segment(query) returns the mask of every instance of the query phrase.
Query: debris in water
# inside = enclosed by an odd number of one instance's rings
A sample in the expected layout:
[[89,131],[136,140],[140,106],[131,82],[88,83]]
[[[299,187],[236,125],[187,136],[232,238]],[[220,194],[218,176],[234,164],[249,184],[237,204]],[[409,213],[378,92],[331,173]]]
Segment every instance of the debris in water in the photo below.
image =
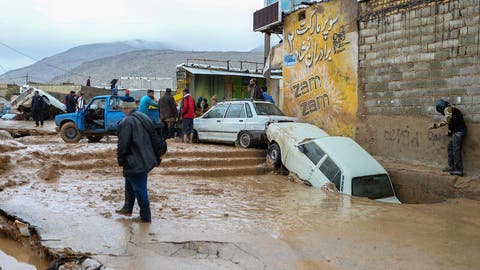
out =
[[30,235],[30,233],[28,227],[29,227],[28,224],[22,222],[17,220],[14,221],[14,226],[18,229],[21,235],[24,236],[29,237]]

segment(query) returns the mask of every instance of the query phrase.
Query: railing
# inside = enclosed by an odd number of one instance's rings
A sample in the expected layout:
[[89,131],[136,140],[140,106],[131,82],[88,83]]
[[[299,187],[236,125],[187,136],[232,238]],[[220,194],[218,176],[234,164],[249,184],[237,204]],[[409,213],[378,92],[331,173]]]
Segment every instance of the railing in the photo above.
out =
[[[254,70],[255,73],[262,73],[264,64],[258,62],[238,60],[222,60],[202,59],[194,58],[192,59],[187,59],[187,66],[191,66],[193,64],[200,64],[198,65],[204,64],[208,67],[214,69],[216,68],[225,69],[228,71],[233,71],[231,70],[247,72]],[[223,66],[209,65],[206,63],[218,63],[223,64]]]

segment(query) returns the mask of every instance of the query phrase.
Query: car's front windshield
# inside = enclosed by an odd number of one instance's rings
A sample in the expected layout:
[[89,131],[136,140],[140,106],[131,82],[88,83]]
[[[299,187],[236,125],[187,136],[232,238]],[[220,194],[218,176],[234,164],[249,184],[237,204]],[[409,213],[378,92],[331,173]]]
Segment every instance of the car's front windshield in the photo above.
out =
[[374,175],[369,176],[357,177],[352,179],[352,196],[367,197],[370,199],[377,199],[390,197],[394,196],[394,192],[388,175],[384,174]]
[[270,103],[262,102],[254,102],[255,112],[256,110],[257,115],[275,115],[284,116],[284,115],[281,110],[277,108],[274,104]]

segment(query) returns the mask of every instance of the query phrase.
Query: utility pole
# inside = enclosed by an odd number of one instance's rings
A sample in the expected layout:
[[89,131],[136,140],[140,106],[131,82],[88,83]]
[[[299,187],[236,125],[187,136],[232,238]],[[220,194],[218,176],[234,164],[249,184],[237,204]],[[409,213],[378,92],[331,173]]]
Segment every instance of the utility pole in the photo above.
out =
[[25,77],[25,85],[28,85],[28,82],[29,78],[28,71],[24,77]]

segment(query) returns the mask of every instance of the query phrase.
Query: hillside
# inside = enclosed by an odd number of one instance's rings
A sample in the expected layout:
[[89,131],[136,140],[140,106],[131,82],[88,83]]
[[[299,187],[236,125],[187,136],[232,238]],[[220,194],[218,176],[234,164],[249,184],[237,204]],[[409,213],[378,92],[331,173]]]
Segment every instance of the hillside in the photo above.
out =
[[138,40],[132,40],[130,41],[92,44],[77,46],[66,51],[43,59],[29,66],[22,68],[10,71],[4,74],[0,75],[0,82],[6,82],[11,83],[13,77],[13,81],[18,84],[22,84],[24,81],[23,76],[28,73],[31,81],[44,82],[48,82],[53,78],[81,65],[82,63],[106,57],[117,55],[128,52],[147,49],[165,49],[169,47],[163,43]]
[[136,51],[125,53],[115,56],[107,57],[84,63],[67,73],[54,77],[51,82],[59,83],[68,81],[78,84],[84,84],[88,76],[92,77],[91,81],[92,85],[101,86],[109,86],[109,82],[114,78],[125,76],[171,77],[175,82],[176,70],[176,65],[187,62],[187,59],[204,59],[227,60],[242,60],[256,62],[263,62],[263,52],[207,52],[160,50],[144,50],[142,51]]

